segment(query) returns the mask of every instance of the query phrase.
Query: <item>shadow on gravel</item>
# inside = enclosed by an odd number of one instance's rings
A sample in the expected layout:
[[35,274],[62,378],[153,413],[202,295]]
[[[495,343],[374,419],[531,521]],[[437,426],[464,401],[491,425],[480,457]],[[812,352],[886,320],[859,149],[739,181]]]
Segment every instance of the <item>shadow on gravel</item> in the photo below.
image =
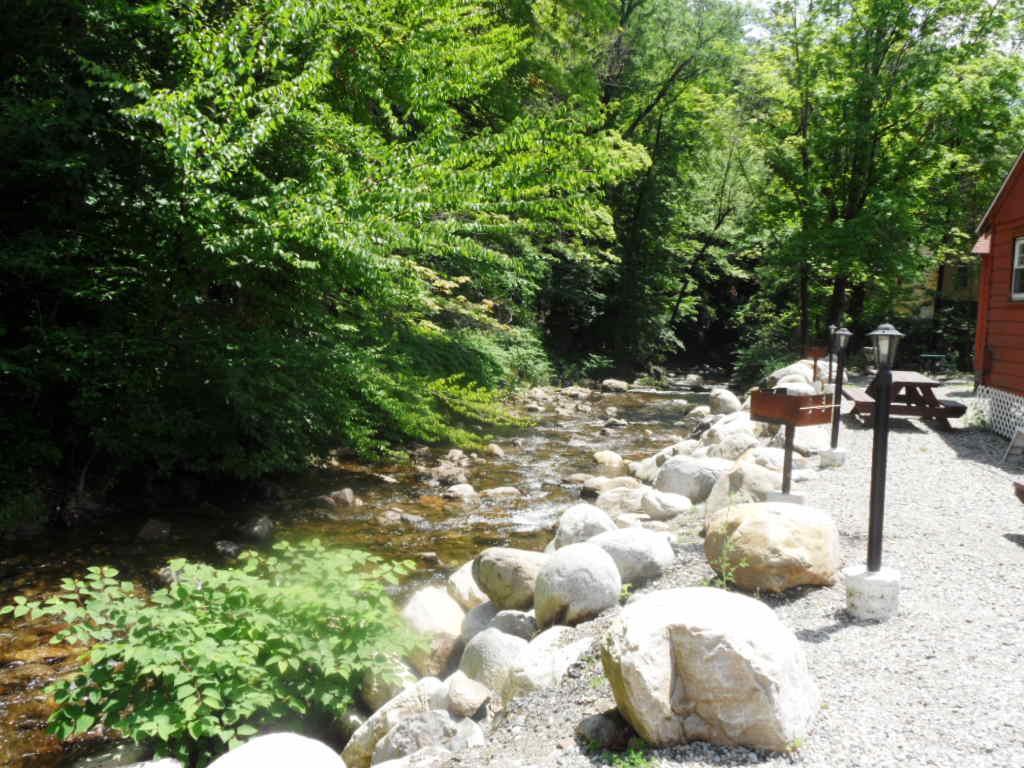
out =
[[818,644],[826,642],[835,634],[854,625],[854,623],[845,611],[838,610],[833,614],[834,620],[832,624],[822,627],[814,629],[803,629],[795,632],[796,636],[803,642]]
[[1019,546],[1024,547],[1024,534],[1010,533],[1004,534],[1004,538],[1013,543]]

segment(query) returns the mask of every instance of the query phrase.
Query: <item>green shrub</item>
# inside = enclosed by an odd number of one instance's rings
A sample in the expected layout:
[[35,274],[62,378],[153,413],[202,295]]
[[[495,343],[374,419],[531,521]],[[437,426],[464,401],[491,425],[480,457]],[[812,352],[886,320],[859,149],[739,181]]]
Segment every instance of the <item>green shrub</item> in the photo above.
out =
[[261,725],[297,715],[339,717],[352,703],[363,673],[370,670],[386,676],[385,655],[407,653],[416,643],[402,627],[386,590],[411,568],[411,563],[390,563],[356,550],[327,550],[316,540],[295,545],[279,542],[268,555],[245,552],[238,568],[222,569],[178,559],[169,563],[177,582],[144,598],[132,581],[119,581],[115,568],[91,567],[83,579],[64,579],[63,592],[40,603],[18,597],[0,613],[58,617],[69,624],[52,641],[91,645],[82,668],[75,674],[54,684],[50,689],[59,707],[50,720],[51,730],[62,739],[86,732],[100,723],[138,742],[154,742],[158,751],[200,766],[255,733]]

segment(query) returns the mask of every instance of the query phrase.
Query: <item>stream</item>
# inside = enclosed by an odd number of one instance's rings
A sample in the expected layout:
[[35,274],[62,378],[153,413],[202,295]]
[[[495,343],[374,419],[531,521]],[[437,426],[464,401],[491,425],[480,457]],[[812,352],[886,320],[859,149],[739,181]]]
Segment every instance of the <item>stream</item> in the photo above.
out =
[[[36,598],[56,591],[62,578],[81,575],[89,565],[114,565],[127,578],[157,587],[156,571],[172,556],[224,564],[213,543],[220,539],[238,539],[232,533],[242,521],[266,514],[276,522],[275,540],[297,540],[316,536],[326,544],[364,549],[385,557],[415,560],[419,567],[407,586],[444,580],[450,572],[488,546],[503,545],[540,550],[547,542],[561,509],[578,498],[578,488],[562,481],[573,473],[594,471],[593,451],[611,449],[630,459],[641,459],[685,436],[685,428],[677,424],[685,412],[681,398],[691,403],[705,403],[708,395],[693,391],[679,378],[669,378],[656,389],[635,389],[625,393],[593,393],[589,399],[547,402],[543,412],[527,414],[537,423],[497,439],[505,457],[479,456],[466,470],[469,482],[479,491],[500,486],[515,486],[524,495],[519,499],[485,499],[476,507],[440,497],[441,490],[424,482],[413,464],[382,466],[340,460],[308,472],[284,484],[282,500],[215,506],[205,504],[107,520],[71,531],[49,532],[32,540],[0,544],[0,606],[10,603],[16,594]],[[50,681],[75,669],[77,663],[74,651],[47,643],[59,626],[0,617],[0,766],[7,768],[68,768],[80,766],[83,755],[96,748],[102,737],[86,736],[64,744],[46,732],[46,721],[54,705],[43,690]],[[326,511],[316,498],[349,487],[364,503],[360,506]],[[171,522],[171,537],[159,542],[139,542],[138,531],[149,517]],[[378,516],[389,509],[418,516],[422,521],[385,527]],[[437,449],[416,457],[416,464],[435,466],[447,451]],[[627,421],[626,427],[604,427],[610,415]]]

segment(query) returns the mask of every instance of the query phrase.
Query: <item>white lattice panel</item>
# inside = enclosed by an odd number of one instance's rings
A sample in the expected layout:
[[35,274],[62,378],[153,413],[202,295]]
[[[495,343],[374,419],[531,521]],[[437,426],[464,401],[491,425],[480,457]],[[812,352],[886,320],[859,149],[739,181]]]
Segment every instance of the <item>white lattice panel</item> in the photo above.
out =
[[977,400],[982,406],[983,412],[992,430],[1006,438],[1012,438],[1018,429],[1024,428],[1024,397],[1006,392],[989,386],[979,386],[976,394]]

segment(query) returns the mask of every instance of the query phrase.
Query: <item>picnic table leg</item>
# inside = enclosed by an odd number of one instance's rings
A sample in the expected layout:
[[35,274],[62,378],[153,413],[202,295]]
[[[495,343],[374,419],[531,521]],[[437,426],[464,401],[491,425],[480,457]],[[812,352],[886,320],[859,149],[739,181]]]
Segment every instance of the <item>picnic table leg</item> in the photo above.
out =
[[792,457],[794,445],[795,430],[795,426],[787,424],[785,428],[784,460],[782,490],[782,494],[789,494],[791,487],[792,461]]

